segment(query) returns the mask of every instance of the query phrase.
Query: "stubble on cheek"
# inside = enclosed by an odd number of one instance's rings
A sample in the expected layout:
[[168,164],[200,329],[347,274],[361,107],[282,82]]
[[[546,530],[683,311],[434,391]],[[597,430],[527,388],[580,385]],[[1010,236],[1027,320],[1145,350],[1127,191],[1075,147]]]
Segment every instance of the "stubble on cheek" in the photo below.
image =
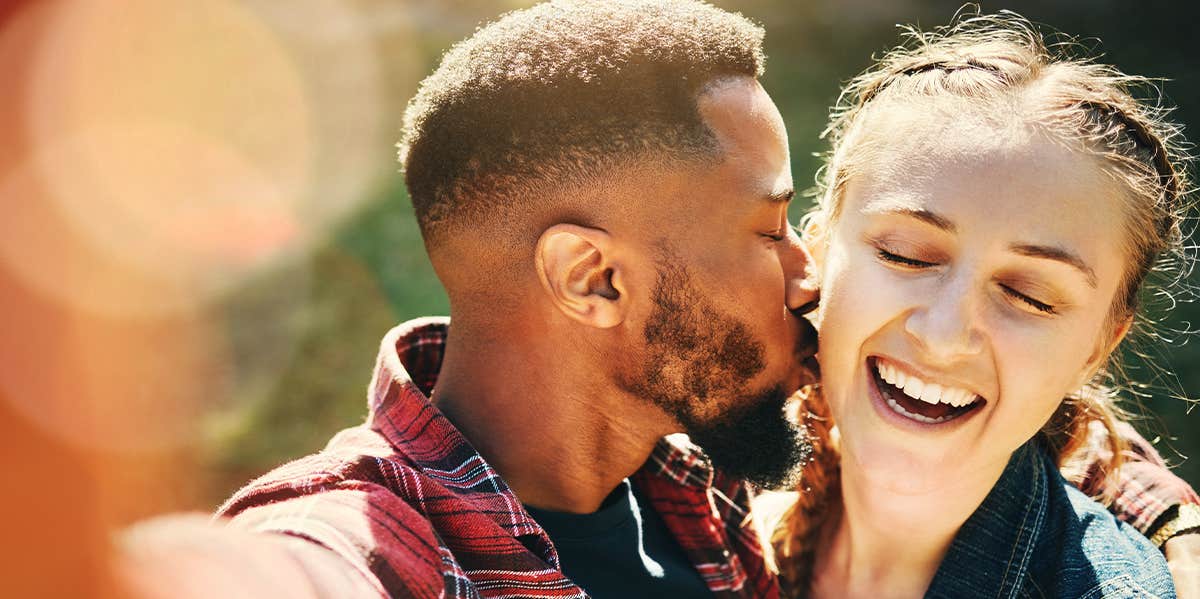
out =
[[636,381],[626,380],[629,386],[638,387],[649,397],[658,398],[657,403],[671,405],[678,409],[686,405],[708,407],[743,391],[755,377],[765,370],[765,349],[754,337],[748,326],[720,313],[706,301],[685,269],[677,264],[660,264],[658,279],[654,292],[654,308],[644,328],[644,344]]

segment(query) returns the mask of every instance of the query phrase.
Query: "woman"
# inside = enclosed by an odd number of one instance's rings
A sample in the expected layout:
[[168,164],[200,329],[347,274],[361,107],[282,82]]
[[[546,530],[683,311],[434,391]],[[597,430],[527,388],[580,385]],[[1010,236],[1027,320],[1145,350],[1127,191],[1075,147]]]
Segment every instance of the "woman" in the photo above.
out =
[[[1113,423],[1113,396],[1104,389],[1106,364],[1133,324],[1143,283],[1159,262],[1180,250],[1183,182],[1172,140],[1177,132],[1128,91],[1140,81],[1103,66],[1056,56],[1026,20],[1005,15],[968,18],[935,33],[911,32],[909,45],[890,52],[844,90],[828,130],[832,140],[822,196],[804,231],[822,275],[821,345],[822,389],[808,400],[810,413],[831,416],[841,441],[805,473],[803,501],[785,517],[776,535],[781,571],[793,595],[819,597],[1085,597],[1175,596],[1166,562],[1152,545],[1062,480],[1057,466],[1086,435],[1088,422],[1104,423],[1114,447],[1120,446]],[[812,424],[820,436],[830,433],[817,417]]]

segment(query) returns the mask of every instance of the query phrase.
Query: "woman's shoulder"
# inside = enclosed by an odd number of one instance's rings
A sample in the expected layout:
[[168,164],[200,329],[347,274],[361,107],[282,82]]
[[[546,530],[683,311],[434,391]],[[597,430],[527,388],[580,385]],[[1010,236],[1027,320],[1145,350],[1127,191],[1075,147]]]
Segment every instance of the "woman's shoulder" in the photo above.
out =
[[1134,528],[1116,518],[1102,505],[1084,494],[1064,479],[1053,462],[1046,457],[1046,474],[1049,482],[1044,526],[1039,536],[1034,563],[1040,562],[1046,566],[1033,576],[1033,580],[1049,580],[1055,586],[1072,589],[1080,597],[1175,597],[1173,582],[1165,559],[1159,550]]
[[1176,599],[1169,568],[1158,550],[1131,527],[1116,520],[1105,508],[1066,483],[1049,455],[1032,442],[1017,451],[982,504],[960,528],[925,597],[944,599],[977,596],[981,588],[998,597],[1027,597],[1067,599],[1136,598]]

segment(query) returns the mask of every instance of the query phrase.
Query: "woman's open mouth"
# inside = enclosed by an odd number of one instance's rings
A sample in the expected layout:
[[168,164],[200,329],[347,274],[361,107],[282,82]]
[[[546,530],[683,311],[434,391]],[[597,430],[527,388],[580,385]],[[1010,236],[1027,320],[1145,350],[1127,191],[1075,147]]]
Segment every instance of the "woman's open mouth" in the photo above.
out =
[[888,410],[906,419],[928,425],[943,424],[960,418],[976,410],[987,402],[983,398],[967,390],[920,379],[884,358],[872,356],[867,361],[873,382]]

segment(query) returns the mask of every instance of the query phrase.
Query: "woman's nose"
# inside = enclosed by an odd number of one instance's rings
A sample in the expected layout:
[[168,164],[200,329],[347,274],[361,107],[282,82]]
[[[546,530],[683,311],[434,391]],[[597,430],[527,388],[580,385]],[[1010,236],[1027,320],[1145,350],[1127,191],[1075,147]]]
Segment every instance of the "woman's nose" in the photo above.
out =
[[912,310],[905,320],[905,330],[926,353],[930,359],[943,363],[952,363],[954,359],[979,353],[983,346],[983,337],[979,326],[978,303],[968,281],[951,279],[938,287],[926,300]]

